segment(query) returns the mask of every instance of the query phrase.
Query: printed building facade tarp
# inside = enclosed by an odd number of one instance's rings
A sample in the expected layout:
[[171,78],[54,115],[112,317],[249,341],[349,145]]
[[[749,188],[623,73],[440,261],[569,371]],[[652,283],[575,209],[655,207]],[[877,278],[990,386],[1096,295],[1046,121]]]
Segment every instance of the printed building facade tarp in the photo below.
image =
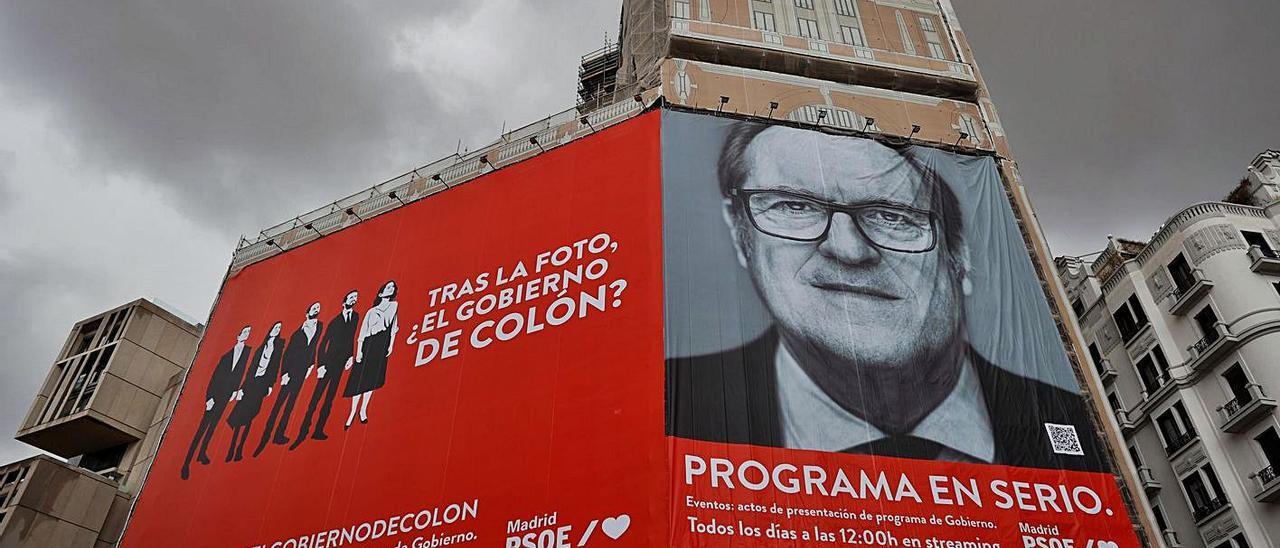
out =
[[991,160],[783,126],[767,126],[702,115],[656,111],[245,268],[228,279],[124,537],[123,546],[784,546],[807,545],[959,546],[1137,546],[1137,541],[1094,433]]

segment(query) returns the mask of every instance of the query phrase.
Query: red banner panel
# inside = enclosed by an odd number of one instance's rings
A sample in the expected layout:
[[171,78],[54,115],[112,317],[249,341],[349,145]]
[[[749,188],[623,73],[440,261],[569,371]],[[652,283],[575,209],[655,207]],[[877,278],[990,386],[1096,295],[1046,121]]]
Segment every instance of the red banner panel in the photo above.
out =
[[671,546],[753,546],[848,545],[941,548],[1109,548],[1138,545],[1113,477],[1107,474],[932,461],[721,444],[672,438],[672,454],[678,456],[672,481],[674,505]]
[[320,239],[239,271],[226,281],[170,425],[123,539],[124,547],[183,546],[313,547],[359,545],[396,547],[660,545],[666,538],[666,459],[662,420],[662,301],[660,233],[659,115],[655,112]]

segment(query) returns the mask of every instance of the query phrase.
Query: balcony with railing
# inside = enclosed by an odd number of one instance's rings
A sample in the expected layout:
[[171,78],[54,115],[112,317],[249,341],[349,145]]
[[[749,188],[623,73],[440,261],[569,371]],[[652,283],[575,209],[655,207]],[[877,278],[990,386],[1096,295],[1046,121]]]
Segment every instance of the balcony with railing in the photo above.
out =
[[1268,416],[1277,406],[1276,400],[1267,397],[1262,386],[1254,383],[1245,386],[1245,392],[1220,406],[1217,410],[1219,414],[1219,426],[1224,432],[1233,433],[1239,433],[1245,431],[1264,417]]
[[1095,363],[1095,368],[1100,378],[1103,383],[1111,383],[1117,376],[1117,370],[1111,365],[1110,360],[1105,358]]
[[1165,542],[1166,548],[1183,548],[1185,545],[1180,540],[1176,531],[1166,529],[1161,532],[1161,535]]
[[1249,476],[1255,480],[1258,486],[1253,498],[1259,502],[1280,502],[1280,475],[1275,465],[1270,465]]
[[1172,386],[1176,386],[1171,377],[1167,371],[1161,371],[1158,375],[1153,378],[1142,378],[1142,388],[1141,393],[1144,403],[1157,400],[1170,390]]
[[1167,444],[1165,448],[1167,455],[1172,458],[1187,448],[1191,446],[1192,442],[1196,441],[1198,437],[1197,433],[1193,431],[1188,431],[1184,432],[1180,432],[1166,440]]
[[1162,484],[1154,478],[1154,475],[1148,467],[1142,466],[1137,469],[1139,480],[1148,496],[1152,496],[1161,490]]
[[1139,425],[1138,421],[1132,418],[1133,412],[1122,409],[1115,409],[1115,415],[1116,419],[1122,431],[1122,435],[1127,436],[1131,435],[1136,430]]
[[1252,245],[1248,250],[1248,255],[1250,262],[1250,268],[1253,272],[1261,274],[1280,274],[1280,255],[1273,250],[1256,245]]
[[1213,282],[1205,277],[1201,269],[1190,270],[1190,278],[1176,283],[1169,297],[1170,302],[1169,307],[1170,314],[1178,316],[1185,315],[1192,307],[1203,299],[1214,286]]
[[1202,525],[1225,510],[1230,505],[1224,496],[1219,496],[1207,500],[1192,506],[1192,512],[1193,518],[1198,527]]
[[1236,347],[1240,339],[1233,334],[1224,322],[1218,321],[1213,324],[1213,330],[1200,340],[1188,347],[1190,357],[1185,364],[1190,371],[1195,372],[1205,367],[1210,367],[1224,357]]

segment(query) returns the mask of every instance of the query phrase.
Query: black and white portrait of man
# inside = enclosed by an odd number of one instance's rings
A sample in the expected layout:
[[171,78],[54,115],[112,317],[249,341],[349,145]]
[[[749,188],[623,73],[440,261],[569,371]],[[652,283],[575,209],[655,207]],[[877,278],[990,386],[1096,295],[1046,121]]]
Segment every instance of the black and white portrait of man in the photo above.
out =
[[[1024,316],[1042,311],[1018,301],[1044,297],[1031,291],[1015,296],[1007,266],[1017,258],[1010,253],[970,253],[976,247],[1000,244],[971,237],[1017,229],[983,219],[971,230],[965,212],[1005,212],[990,205],[964,208],[956,191],[971,188],[946,179],[983,172],[998,187],[994,170],[948,169],[940,159],[950,155],[934,150],[781,125],[773,126],[683,115],[702,124],[668,125],[668,132],[711,125],[717,152],[687,160],[706,164],[707,180],[667,181],[663,202],[670,207],[680,187],[710,186],[717,196],[698,214],[688,202],[665,212],[669,223],[704,223],[709,215],[719,221],[717,240],[728,243],[730,259],[710,269],[692,265],[708,254],[678,245],[666,251],[668,294],[667,424],[670,435],[701,440],[919,459],[1084,470],[1102,470],[1082,398],[1071,389],[1040,380],[1048,365],[1001,362],[974,347],[972,328],[980,323],[984,345],[1016,357],[1017,335],[1028,330]],[[1074,427],[1080,442],[1072,450],[1054,449],[1047,428]],[[707,293],[718,296],[705,309],[719,309],[720,317],[698,322],[691,299],[707,299]],[[972,322],[970,302],[987,299],[982,317]],[[682,140],[664,137],[668,164]],[[1024,344],[1045,346],[1048,356],[1056,339],[1041,337]],[[695,229],[667,226],[667,242],[675,231]],[[975,294],[975,279],[985,280],[981,294]],[[732,293],[736,286],[749,286],[749,292]],[[694,333],[682,336],[681,325]]]

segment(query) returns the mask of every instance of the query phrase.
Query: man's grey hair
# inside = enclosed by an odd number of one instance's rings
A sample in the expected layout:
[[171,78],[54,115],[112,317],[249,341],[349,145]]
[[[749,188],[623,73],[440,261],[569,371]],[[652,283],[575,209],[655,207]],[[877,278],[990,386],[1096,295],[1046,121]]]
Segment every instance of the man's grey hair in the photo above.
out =
[[[958,278],[966,275],[969,267],[963,234],[964,226],[958,199],[944,179],[921,158],[921,148],[909,145],[898,145],[881,142],[885,146],[898,153],[920,174],[925,185],[931,192],[931,208],[939,217],[952,270]],[[774,125],[751,122],[736,122],[729,130],[720,154],[717,169],[720,193],[727,199],[732,198],[732,189],[742,188],[750,174],[750,160],[747,156],[747,150],[756,137]],[[736,208],[733,213],[741,220],[741,212]]]

